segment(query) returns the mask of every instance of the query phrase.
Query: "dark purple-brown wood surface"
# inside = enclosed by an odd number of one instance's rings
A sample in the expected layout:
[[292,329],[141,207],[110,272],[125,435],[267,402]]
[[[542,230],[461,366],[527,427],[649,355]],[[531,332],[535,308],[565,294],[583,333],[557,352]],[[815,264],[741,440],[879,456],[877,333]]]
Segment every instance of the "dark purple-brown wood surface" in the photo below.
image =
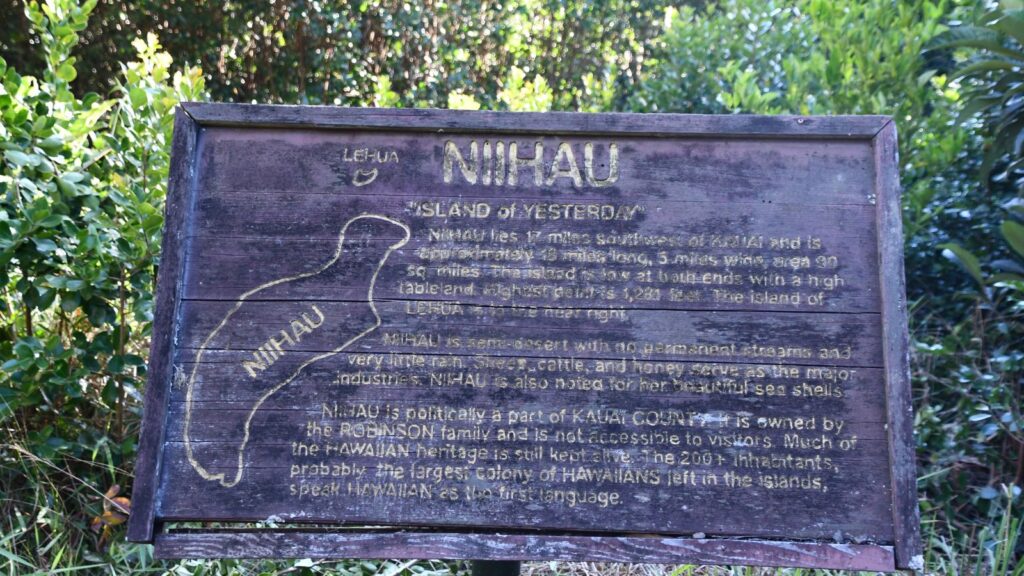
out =
[[165,532],[156,540],[166,555],[288,555],[304,546],[319,546],[316,556],[364,555],[371,541],[392,556],[636,559],[888,569],[912,565],[918,549],[895,139],[891,122],[881,117],[818,118],[465,113],[188,104],[179,116],[144,434],[130,537],[152,541],[155,523],[194,521],[382,525],[445,530],[540,531],[537,535],[458,538],[431,533],[281,535]]
[[133,505],[127,532],[128,539],[134,541],[149,541],[153,539],[157,490],[157,475],[161,467],[168,392],[172,373],[173,335],[176,324],[177,307],[180,302],[181,271],[183,267],[185,239],[183,228],[187,215],[193,175],[192,167],[197,137],[197,126],[190,116],[179,108],[175,115],[172,158],[166,203],[165,222],[159,271],[153,334],[151,345],[149,368],[149,383],[146,389],[142,427],[133,486]]
[[673,538],[661,536],[585,536],[547,535],[365,531],[360,533],[288,532],[197,532],[184,531],[158,535],[157,540],[157,557],[168,558],[225,556],[234,558],[299,557],[305,558],[374,557],[400,559],[411,558],[588,561],[650,563],[690,563],[770,566],[817,567],[852,570],[891,570],[894,562],[892,548],[887,546],[751,540]]
[[904,328],[907,324],[907,311],[903,255],[901,208],[899,200],[898,151],[895,125],[889,122],[876,138],[875,146],[878,169],[877,184],[882,202],[878,215],[880,233],[879,242],[880,267],[884,271],[881,290],[883,309],[882,314],[890,326],[883,331],[884,352],[887,372],[885,376],[887,401],[890,459],[893,482],[894,527],[896,539],[895,551],[898,566],[923,570],[922,545],[919,530],[920,520],[916,494],[916,475],[915,458],[912,440],[914,419],[910,393],[909,334]]

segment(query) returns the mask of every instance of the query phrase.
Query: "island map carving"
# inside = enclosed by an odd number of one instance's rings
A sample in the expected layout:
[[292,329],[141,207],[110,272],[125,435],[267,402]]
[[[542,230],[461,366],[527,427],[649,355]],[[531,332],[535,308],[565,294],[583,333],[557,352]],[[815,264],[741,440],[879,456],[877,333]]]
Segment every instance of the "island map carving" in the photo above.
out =
[[[268,398],[293,381],[304,368],[344,350],[380,326],[381,319],[374,302],[374,287],[378,273],[391,253],[409,240],[409,228],[402,223],[380,215],[364,214],[350,219],[341,227],[333,257],[315,271],[274,280],[244,293],[205,340],[197,353],[193,369],[189,376],[185,411],[184,442],[189,462],[200,476],[228,487],[236,485],[242,478],[251,422],[254,414]],[[288,323],[275,332],[271,326],[266,332],[265,342],[226,379],[221,376],[206,377],[202,360],[206,349],[232,349],[232,337],[222,330],[229,323],[242,324],[251,321],[251,306],[247,306],[252,299],[292,300],[284,310]],[[247,409],[216,414],[217,426],[221,439],[228,442],[234,450],[207,450],[203,442],[193,442],[190,434],[193,423],[193,405],[212,397],[220,397],[240,389],[253,392],[257,400]],[[365,300],[356,302],[338,302],[302,299],[330,294],[332,287],[341,284],[355,286],[357,291],[365,291]],[[303,352],[294,350],[294,346],[304,341],[328,352]]]
[[[900,296],[898,207],[887,171],[895,150],[880,119],[792,121],[785,118],[664,118],[672,130],[661,131],[644,116],[470,115],[471,129],[435,111],[345,111],[314,110],[325,124],[294,125],[303,112],[289,109],[268,126],[221,118],[176,141],[176,154],[191,163],[172,179],[163,281],[152,378],[159,444],[154,477],[140,476],[140,514],[171,530],[165,540],[205,551],[195,521],[271,534],[254,549],[303,553],[332,540],[332,525],[402,555],[392,544],[431,534],[528,534],[536,550],[600,550],[610,558],[665,558],[668,550],[746,550],[754,538],[776,554],[806,554],[787,545],[827,546],[827,563],[804,558],[797,564],[874,569],[905,557],[913,475],[906,473],[905,409],[901,330],[886,324],[906,311]],[[637,533],[678,540],[663,550],[623,543]],[[359,532],[359,526],[389,527],[393,536]],[[702,124],[728,126],[732,132],[700,132]],[[351,116],[364,127],[336,127]],[[262,536],[230,536],[249,543]]]

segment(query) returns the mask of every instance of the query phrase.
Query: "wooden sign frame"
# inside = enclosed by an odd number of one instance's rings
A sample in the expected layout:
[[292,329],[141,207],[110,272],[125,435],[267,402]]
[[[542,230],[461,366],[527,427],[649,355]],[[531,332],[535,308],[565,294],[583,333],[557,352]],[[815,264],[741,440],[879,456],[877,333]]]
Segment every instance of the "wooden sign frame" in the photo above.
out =
[[[183,103],[176,116],[150,365],[128,536],[130,541],[155,543],[157,557],[430,558],[512,560],[577,560],[623,562],[770,565],[884,571],[922,567],[913,442],[902,234],[895,123],[887,116],[820,117],[458,112],[435,110],[390,110],[193,103]],[[205,130],[229,127],[339,131],[473,134],[496,133],[510,136],[601,136],[698,139],[711,138],[758,142],[861,141],[873,148],[875,220],[884,372],[893,541],[885,543],[774,540],[742,537],[707,537],[703,534],[618,534],[476,527],[407,526],[363,528],[344,525],[176,528],[169,529],[157,512],[163,490],[160,484],[168,422],[167,415],[187,253],[189,213],[195,209],[197,148]],[[216,522],[218,518],[194,518],[201,522]]]

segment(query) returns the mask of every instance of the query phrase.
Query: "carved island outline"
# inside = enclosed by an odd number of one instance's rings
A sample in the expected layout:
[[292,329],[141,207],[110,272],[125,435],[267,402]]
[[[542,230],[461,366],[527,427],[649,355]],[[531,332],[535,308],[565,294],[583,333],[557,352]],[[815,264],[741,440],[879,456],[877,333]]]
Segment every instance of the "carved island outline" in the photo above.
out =
[[[377,276],[392,252],[406,244],[411,236],[411,230],[406,224],[385,216],[367,213],[363,213],[348,220],[341,228],[334,254],[326,263],[314,271],[277,279],[254,288],[242,294],[234,306],[202,343],[196,355],[187,386],[183,436],[187,459],[200,476],[207,480],[218,481],[225,487],[233,487],[240,481],[244,470],[244,451],[250,435],[250,424],[256,412],[266,400],[297,377],[301,371],[313,363],[338,354],[355,342],[377,329],[381,324],[381,318],[376,308],[373,296]],[[375,319],[374,324],[331,351],[320,354],[309,359],[296,368],[288,377],[262,394],[254,405],[245,419],[243,439],[238,448],[236,473],[234,479],[228,480],[223,473],[210,473],[194,457],[189,434],[190,430],[195,379],[204,353],[207,347],[234,314],[249,297],[263,290],[279,284],[318,275],[338,261],[341,256],[347,229],[352,223],[365,218],[381,220],[400,227],[404,233],[404,238],[392,245],[385,251],[371,277],[367,294],[367,302]]]

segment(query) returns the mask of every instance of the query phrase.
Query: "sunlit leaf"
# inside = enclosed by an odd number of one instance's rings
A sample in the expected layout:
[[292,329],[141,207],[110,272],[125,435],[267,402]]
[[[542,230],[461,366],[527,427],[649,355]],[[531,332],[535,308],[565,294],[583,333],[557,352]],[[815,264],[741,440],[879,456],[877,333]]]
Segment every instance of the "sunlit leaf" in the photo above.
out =
[[1024,258],[1024,226],[1012,220],[1005,220],[1001,226],[1001,231],[1004,237],[1013,250],[1021,257]]
[[141,87],[132,87],[129,92],[130,101],[134,107],[139,108],[143,107],[147,102],[148,98],[146,93]]
[[67,82],[72,82],[78,76],[73,62],[66,61],[60,65],[56,71],[56,75],[61,79]]

